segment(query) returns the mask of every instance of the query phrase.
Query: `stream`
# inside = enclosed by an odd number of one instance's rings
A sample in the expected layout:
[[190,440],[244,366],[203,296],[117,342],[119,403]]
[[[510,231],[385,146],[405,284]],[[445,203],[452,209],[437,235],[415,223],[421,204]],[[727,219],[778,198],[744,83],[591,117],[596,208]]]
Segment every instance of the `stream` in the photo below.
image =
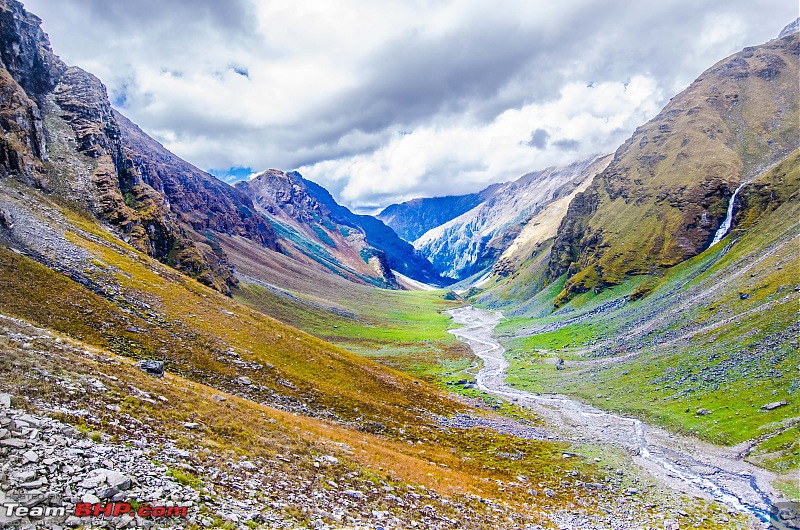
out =
[[545,420],[547,425],[577,442],[609,444],[626,449],[636,463],[670,488],[689,494],[716,500],[739,512],[752,514],[762,521],[767,522],[775,493],[770,484],[775,475],[742,460],[741,449],[712,445],[693,438],[673,434],[633,418],[610,413],[558,394],[538,394],[512,388],[505,383],[507,364],[502,345],[493,338],[493,331],[503,317],[501,312],[491,312],[469,306],[448,311],[454,323],[464,326],[448,331],[470,346],[476,355],[483,360],[483,367],[476,376],[476,386],[482,391],[533,410]]

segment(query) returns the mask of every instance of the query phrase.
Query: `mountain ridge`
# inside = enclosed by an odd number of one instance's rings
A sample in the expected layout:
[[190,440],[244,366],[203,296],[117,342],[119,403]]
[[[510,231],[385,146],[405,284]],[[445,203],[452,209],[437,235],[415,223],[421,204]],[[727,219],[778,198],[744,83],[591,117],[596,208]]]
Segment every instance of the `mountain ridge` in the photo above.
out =
[[464,195],[413,199],[402,203],[390,205],[381,211],[376,217],[392,228],[401,237],[407,241],[412,243],[426,232],[431,229],[441,225],[477,206],[488,198],[499,184],[495,184],[486,188],[480,192]]
[[400,288],[392,269],[418,281],[438,285],[442,284],[441,279],[429,262],[379,220],[369,216],[355,214],[335,201],[329,192],[296,172],[287,172],[271,169],[256,175],[252,180],[238,182],[235,187],[251,199],[256,209],[280,230],[291,230],[294,235],[284,234],[284,247],[294,246],[295,250],[335,273],[342,274],[358,282],[369,281],[365,275],[380,281],[384,287]]
[[[618,149],[610,166],[596,178],[591,186],[573,200],[558,232],[549,262],[547,276],[553,282],[565,272],[568,278],[560,301],[593,288],[602,289],[619,283],[625,276],[645,273],[661,267],[668,267],[696,255],[707,247],[725,216],[729,199],[738,185],[785,157],[798,146],[798,96],[795,82],[798,76],[797,56],[800,45],[797,32],[756,47],[749,47],[717,63],[674,98],[653,120],[642,126]],[[644,249],[636,248],[635,241],[648,242]]]
[[446,275],[456,279],[462,279],[493,266],[496,261],[519,234],[520,224],[555,200],[567,194],[587,178],[593,178],[593,172],[585,173],[599,157],[594,156],[563,166],[557,166],[529,173],[513,181],[490,187],[485,200],[470,210],[440,225],[429,230],[414,242],[415,247],[431,258],[435,266]]

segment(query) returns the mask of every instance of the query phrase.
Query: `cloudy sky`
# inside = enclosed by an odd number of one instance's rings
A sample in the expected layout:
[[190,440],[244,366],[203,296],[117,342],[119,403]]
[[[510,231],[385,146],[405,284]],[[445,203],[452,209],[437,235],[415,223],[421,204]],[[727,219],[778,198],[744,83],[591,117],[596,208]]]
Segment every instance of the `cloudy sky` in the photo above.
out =
[[106,85],[115,106],[176,154],[230,182],[268,168],[298,171],[329,189],[339,201],[362,212],[414,197],[474,192],[493,182],[511,180],[527,172],[613,150],[707,67],[744,47],[769,40],[798,15],[797,2],[782,0],[672,0],[664,2],[604,0],[332,0],[24,0],[27,9],[41,17],[56,52],[64,61],[95,73]]

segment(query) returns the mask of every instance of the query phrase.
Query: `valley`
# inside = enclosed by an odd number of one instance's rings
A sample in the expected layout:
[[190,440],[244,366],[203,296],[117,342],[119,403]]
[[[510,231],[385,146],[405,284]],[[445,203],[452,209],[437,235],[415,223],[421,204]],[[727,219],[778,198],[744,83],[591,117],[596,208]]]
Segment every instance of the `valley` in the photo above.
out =
[[[357,529],[759,530],[768,527],[781,507],[800,510],[800,282],[800,34],[798,21],[767,42],[744,48],[710,67],[614,150],[578,151],[582,142],[537,127],[509,140],[513,150],[568,152],[556,164],[472,181],[470,190],[438,186],[451,195],[410,199],[404,182],[379,182],[386,190],[331,170],[330,190],[289,168],[253,171],[249,179],[228,183],[178,157],[123,114],[126,98],[55,54],[40,19],[16,0],[0,0],[0,287],[0,528]],[[144,515],[78,513],[77,505],[184,508],[179,520],[156,521]],[[338,142],[355,157],[368,148],[368,128]],[[248,68],[230,66],[214,79],[251,83]],[[250,124],[230,122],[231,135],[243,139]],[[323,143],[303,147],[304,158],[329,149]],[[415,134],[400,129],[385,135],[401,143]],[[32,510],[64,508],[50,517]],[[353,163],[347,169],[356,173],[370,164]],[[476,162],[459,179],[485,167]],[[161,71],[177,83],[183,73]],[[362,192],[365,203],[344,202]]]

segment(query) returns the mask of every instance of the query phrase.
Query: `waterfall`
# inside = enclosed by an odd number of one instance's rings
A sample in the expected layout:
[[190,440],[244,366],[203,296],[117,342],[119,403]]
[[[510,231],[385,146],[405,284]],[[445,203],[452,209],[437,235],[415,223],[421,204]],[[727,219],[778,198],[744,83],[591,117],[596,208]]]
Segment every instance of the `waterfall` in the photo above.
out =
[[731,228],[735,200],[739,192],[749,181],[743,182],[737,187],[732,196],[729,203],[725,220],[717,231],[709,247],[709,248],[720,242]]

